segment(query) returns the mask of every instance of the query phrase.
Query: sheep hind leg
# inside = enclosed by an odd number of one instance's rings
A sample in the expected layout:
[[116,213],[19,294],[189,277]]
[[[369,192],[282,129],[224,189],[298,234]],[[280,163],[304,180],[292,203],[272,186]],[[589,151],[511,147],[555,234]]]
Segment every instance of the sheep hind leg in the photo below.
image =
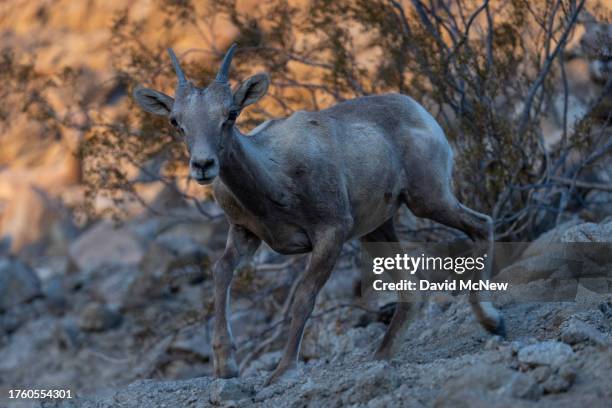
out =
[[[427,198],[422,197],[419,199],[406,202],[411,211],[417,216],[427,218],[453,228],[463,231],[477,244],[487,244],[487,261],[484,269],[477,278],[486,280],[492,278],[492,264],[494,257],[494,232],[492,219],[486,215],[475,211],[462,204],[448,191],[439,195],[429,194]],[[504,321],[500,312],[495,308],[491,302],[480,301],[478,292],[472,291],[469,297],[470,304],[479,323],[490,333],[502,336],[506,334]]]
[[[405,332],[407,328],[415,317],[423,302],[419,293],[410,294],[408,291],[397,291],[397,298],[398,301],[390,323],[380,345],[375,353],[374,358],[378,360],[386,359],[390,359],[402,340]],[[385,253],[382,256],[389,257],[394,257],[402,252],[393,222],[393,217],[384,223],[375,230],[361,238],[362,243],[367,244],[363,247],[368,251],[367,243],[389,243],[383,248]],[[399,281],[402,277],[396,274],[392,275],[393,281]],[[372,257],[382,255],[378,253],[369,252]]]

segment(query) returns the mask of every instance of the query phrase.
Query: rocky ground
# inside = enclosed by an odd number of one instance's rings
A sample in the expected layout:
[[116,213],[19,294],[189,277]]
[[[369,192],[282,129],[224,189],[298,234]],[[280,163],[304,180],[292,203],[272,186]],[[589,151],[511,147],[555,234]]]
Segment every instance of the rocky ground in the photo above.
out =
[[[303,342],[301,363],[297,375],[265,388],[266,375],[279,358],[283,335],[274,336],[283,303],[303,265],[303,258],[289,259],[278,257],[264,247],[253,262],[239,269],[235,282],[232,324],[243,366],[240,379],[222,380],[212,378],[210,341],[212,291],[209,265],[222,249],[226,226],[222,220],[179,222],[161,216],[134,220],[118,228],[103,222],[92,225],[70,244],[69,257],[32,258],[26,262],[6,254],[0,260],[0,407],[41,406],[37,401],[7,401],[8,390],[18,388],[71,389],[77,399],[42,402],[44,407],[282,406],[571,406],[610,406],[612,398],[609,375],[612,366],[612,297],[603,289],[597,293],[581,288],[574,301],[530,303],[507,299],[499,304],[506,319],[508,334],[504,339],[487,334],[475,320],[465,298],[437,295],[423,308],[395,358],[389,362],[372,361],[371,355],[383,335],[391,310],[367,306],[355,295],[359,274],[355,265],[355,248],[348,244],[344,258],[321,294]],[[536,274],[539,257],[545,256],[553,241],[612,242],[612,223],[609,219],[597,224],[573,220],[546,234],[530,245],[514,266],[528,261]],[[186,208],[181,216],[192,215]],[[264,341],[270,346],[258,349]]]
[[[453,301],[445,310],[432,308],[427,319],[419,320],[409,331],[408,338],[398,356],[390,362],[371,361],[370,355],[385,330],[381,322],[351,329],[336,336],[339,347],[337,352],[301,365],[297,377],[264,388],[265,372],[255,372],[242,378],[226,380],[206,377],[182,381],[164,381],[142,380],[120,390],[59,405],[68,407],[205,406],[285,406],[289,407],[350,406],[385,407],[390,406],[423,407],[436,406],[440,407],[573,406],[584,404],[595,407],[611,405],[612,393],[608,378],[612,365],[612,351],[609,346],[611,304],[603,302],[598,305],[572,304],[523,305],[504,308],[511,330],[507,340],[492,338],[478,328],[465,304]],[[571,341],[572,346],[560,340]]]

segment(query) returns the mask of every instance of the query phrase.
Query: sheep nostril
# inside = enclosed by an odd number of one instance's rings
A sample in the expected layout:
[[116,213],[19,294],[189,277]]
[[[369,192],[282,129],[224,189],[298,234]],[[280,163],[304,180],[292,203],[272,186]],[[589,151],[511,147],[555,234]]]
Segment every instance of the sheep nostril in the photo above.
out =
[[214,167],[215,163],[215,159],[206,159],[204,160],[192,160],[192,165],[195,169],[199,170],[202,174],[203,176],[209,170]]

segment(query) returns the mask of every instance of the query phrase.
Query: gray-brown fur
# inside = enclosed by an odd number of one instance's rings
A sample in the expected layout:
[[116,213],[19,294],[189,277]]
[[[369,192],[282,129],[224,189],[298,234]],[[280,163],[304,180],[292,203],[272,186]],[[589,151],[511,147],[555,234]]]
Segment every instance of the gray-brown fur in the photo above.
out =
[[[247,79],[232,93],[227,80],[233,47],[226,57],[216,81],[205,88],[197,88],[189,82],[179,80],[174,99],[155,90],[140,88],[135,91],[135,99],[147,112],[168,116],[179,132],[184,133],[190,156],[191,176],[202,185],[212,183],[217,202],[223,208],[231,226],[225,252],[214,267],[215,301],[215,320],[213,341],[215,374],[224,378],[238,375],[228,319],[229,289],[234,269],[242,261],[253,254],[262,240],[282,254],[311,252],[310,260],[292,304],[289,337],[280,363],[270,378],[272,382],[295,366],[305,323],[312,311],[317,294],[331,273],[345,241],[355,239],[397,242],[392,219],[400,205],[406,204],[415,215],[428,218],[462,230],[475,241],[492,241],[491,218],[467,208],[457,201],[451,190],[452,150],[442,130],[429,113],[410,97],[398,94],[368,96],[344,102],[318,112],[298,112],[285,119],[267,121],[245,136],[234,124],[235,117],[245,107],[259,100],[267,91],[269,80],[267,75],[259,74]],[[388,358],[414,312],[409,303],[400,302],[376,357]],[[479,303],[474,295],[472,305],[481,324],[494,333],[503,330],[501,315],[489,304]],[[180,80],[183,74],[177,61],[175,67]]]

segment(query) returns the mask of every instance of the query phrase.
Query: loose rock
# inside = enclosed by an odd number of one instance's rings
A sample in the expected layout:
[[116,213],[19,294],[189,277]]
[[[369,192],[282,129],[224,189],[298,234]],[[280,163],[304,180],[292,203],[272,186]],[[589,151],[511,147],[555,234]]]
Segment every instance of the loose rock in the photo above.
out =
[[488,401],[492,395],[506,399],[516,398],[534,400],[539,398],[542,392],[541,388],[534,379],[526,374],[503,367],[483,364],[479,364],[462,370],[457,373],[457,377],[449,382],[442,391],[436,402],[436,406],[444,407],[453,405],[448,403],[450,401],[457,402],[455,396],[463,393],[467,390],[471,390],[470,394],[470,399],[464,402],[461,406],[472,406],[471,403],[475,403],[478,407],[477,401]]
[[235,401],[250,397],[253,394],[254,390],[246,384],[242,384],[239,379],[217,379],[210,385],[210,402],[219,405],[225,402],[231,401]]
[[564,392],[568,390],[571,387],[572,383],[566,379],[556,374],[551,376],[541,385],[546,393],[552,394]]
[[210,335],[207,335],[207,329],[205,324],[201,324],[199,325],[190,327],[180,332],[170,346],[168,351],[180,354],[185,354],[190,357],[204,361],[210,361],[212,347],[209,340]]
[[85,331],[105,331],[117,327],[121,322],[122,318],[120,314],[110,309],[105,305],[97,303],[89,303],[83,310],[79,317],[79,327]]
[[591,325],[578,319],[573,318],[566,322],[565,322],[561,329],[560,338],[563,342],[573,345],[581,343],[589,343],[597,345],[605,345],[608,341],[604,334]]
[[560,366],[573,356],[574,353],[571,347],[567,344],[555,341],[546,341],[543,342],[523,347],[518,353],[518,358],[519,362],[530,365],[539,365]]

